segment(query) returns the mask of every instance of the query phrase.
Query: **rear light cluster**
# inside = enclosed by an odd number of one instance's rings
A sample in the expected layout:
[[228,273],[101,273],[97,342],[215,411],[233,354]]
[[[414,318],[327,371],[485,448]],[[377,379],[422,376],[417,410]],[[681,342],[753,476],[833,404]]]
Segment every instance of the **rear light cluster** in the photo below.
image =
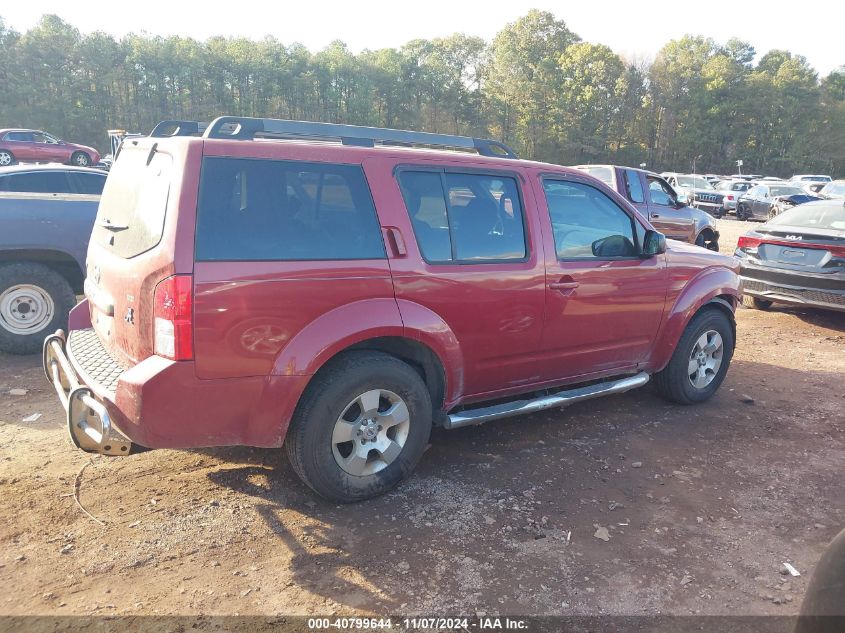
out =
[[757,253],[758,248],[763,240],[759,238],[747,236],[740,236],[737,244],[737,248],[746,252],[753,254]]
[[732,195],[727,195],[727,199],[728,201],[732,201],[734,200],[734,196]]
[[154,350],[156,354],[174,360],[191,360],[193,355],[192,292],[192,275],[174,275],[163,280],[156,286],[154,294]]

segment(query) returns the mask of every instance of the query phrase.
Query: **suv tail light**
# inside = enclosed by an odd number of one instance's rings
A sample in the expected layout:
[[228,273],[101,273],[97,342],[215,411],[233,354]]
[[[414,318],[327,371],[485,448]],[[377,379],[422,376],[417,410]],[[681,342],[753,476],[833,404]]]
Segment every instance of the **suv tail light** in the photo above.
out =
[[757,253],[757,250],[763,240],[762,239],[748,236],[740,236],[737,244],[737,248],[752,254]]
[[156,354],[174,360],[191,360],[193,355],[192,292],[192,275],[174,275],[158,283],[154,293],[154,350]]

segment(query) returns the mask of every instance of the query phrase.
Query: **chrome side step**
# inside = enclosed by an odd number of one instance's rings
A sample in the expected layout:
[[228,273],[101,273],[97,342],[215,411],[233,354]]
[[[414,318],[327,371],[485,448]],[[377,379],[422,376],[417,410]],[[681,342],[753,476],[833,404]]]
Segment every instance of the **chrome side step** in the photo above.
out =
[[607,395],[622,393],[645,385],[649,380],[649,374],[643,372],[636,375],[615,380],[562,391],[532,399],[515,401],[449,414],[444,423],[445,429],[453,429],[507,417],[532,413],[552,408],[562,407],[580,401]]

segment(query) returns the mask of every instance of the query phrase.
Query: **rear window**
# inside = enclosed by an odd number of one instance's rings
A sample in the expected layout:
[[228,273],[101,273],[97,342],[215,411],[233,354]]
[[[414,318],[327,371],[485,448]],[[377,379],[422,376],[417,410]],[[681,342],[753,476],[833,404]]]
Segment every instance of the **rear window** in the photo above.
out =
[[163,232],[170,187],[172,168],[172,156],[161,152],[154,152],[151,157],[149,148],[125,146],[114,163],[104,187],[92,236],[97,243],[123,258],[133,257],[151,249],[160,242]]
[[106,175],[102,174],[75,172],[71,172],[70,177],[74,182],[77,193],[92,195],[101,195],[106,181]]
[[780,214],[767,222],[768,226],[787,226],[805,228],[845,231],[845,205],[841,204],[819,203],[811,203],[797,206]]
[[317,260],[356,260],[385,258],[384,246],[372,199],[360,166],[290,161],[220,158],[204,158],[201,180],[196,237],[196,259],[204,261]]

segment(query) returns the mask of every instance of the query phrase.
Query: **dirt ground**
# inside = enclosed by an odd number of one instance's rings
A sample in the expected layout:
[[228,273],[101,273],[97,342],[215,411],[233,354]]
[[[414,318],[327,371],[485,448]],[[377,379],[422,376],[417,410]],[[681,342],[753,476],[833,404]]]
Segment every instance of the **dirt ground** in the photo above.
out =
[[[436,432],[415,476],[395,491],[371,502],[342,507],[317,500],[295,477],[279,451],[242,448],[148,452],[122,458],[90,457],[72,448],[63,425],[63,412],[35,357],[0,356],[0,582],[0,614],[458,614],[797,614],[809,575],[827,542],[845,525],[845,388],[845,314],[795,309],[741,310],[738,314],[738,348],[725,384],[710,403],[687,408],[664,403],[648,388],[551,412],[448,432]],[[721,221],[723,251],[731,252],[744,223]],[[74,483],[79,475],[81,503],[101,524],[83,513],[74,500]],[[797,579],[778,572],[787,561],[802,573]]]

